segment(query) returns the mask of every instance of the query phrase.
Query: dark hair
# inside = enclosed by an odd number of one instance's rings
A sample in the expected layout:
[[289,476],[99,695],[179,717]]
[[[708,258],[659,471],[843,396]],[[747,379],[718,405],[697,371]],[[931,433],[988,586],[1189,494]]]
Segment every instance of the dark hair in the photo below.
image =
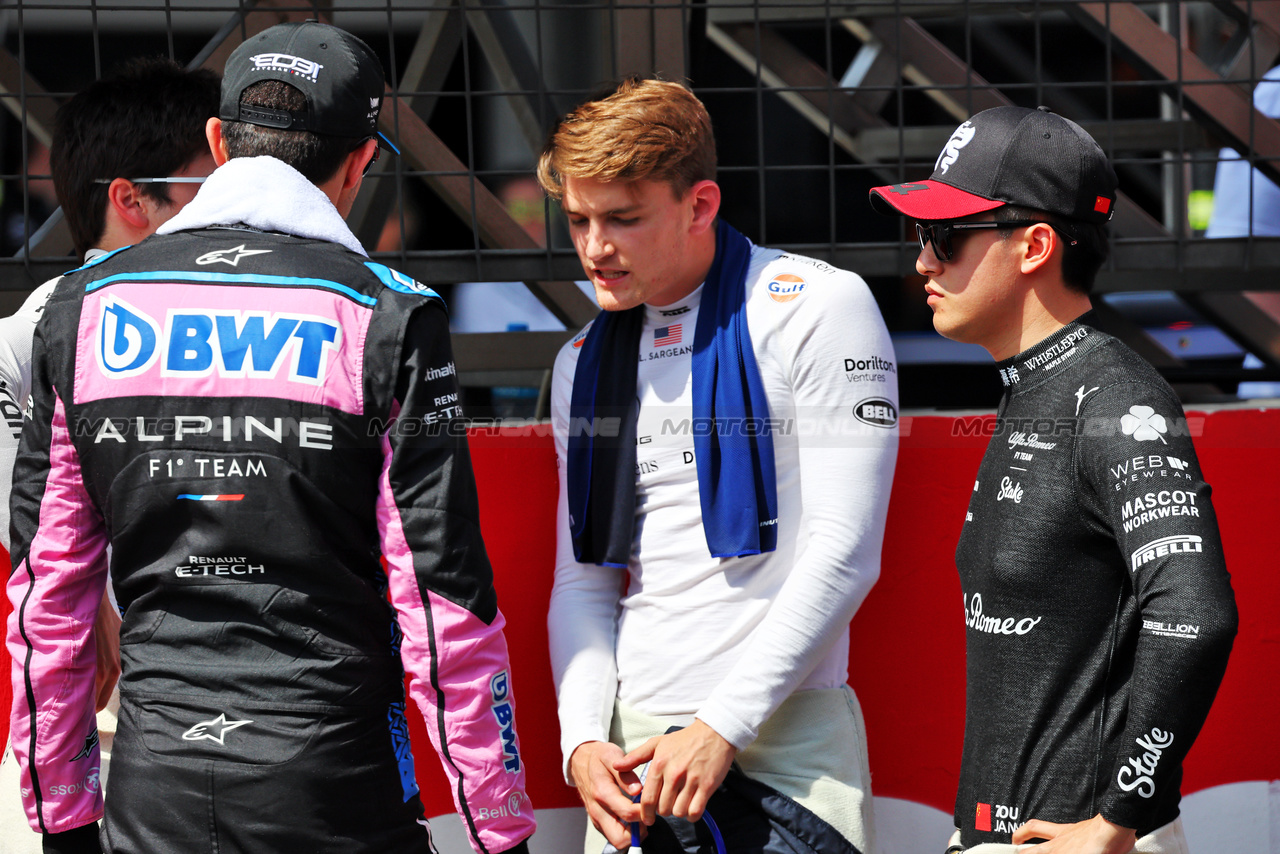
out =
[[[1068,240],[1063,240],[1062,271],[1063,282],[1070,288],[1088,295],[1092,290],[1097,273],[1109,255],[1109,240],[1105,224],[1091,223],[1068,219],[1036,209],[1014,205],[1005,205],[995,210],[995,221],[1000,222],[1023,220],[1052,223],[1071,235],[1075,241],[1074,245]],[[1002,236],[1008,236],[1004,229],[998,229]]]
[[[309,131],[286,130],[230,120],[223,122],[223,136],[229,157],[271,156],[293,167],[314,184],[322,183],[334,175],[346,156],[365,139],[317,134]],[[247,87],[241,94],[240,104],[293,112],[307,110],[306,95],[298,89],[282,81],[264,80]]]
[[[112,74],[91,84],[57,110],[50,155],[51,176],[77,252],[82,255],[102,238],[105,226],[108,185],[94,183],[95,179],[166,177],[179,170],[208,150],[205,134],[206,119],[217,114],[219,99],[219,77],[209,70],[188,71],[166,57],[137,58],[120,65]],[[167,205],[171,200],[166,184],[139,184],[140,192]]]

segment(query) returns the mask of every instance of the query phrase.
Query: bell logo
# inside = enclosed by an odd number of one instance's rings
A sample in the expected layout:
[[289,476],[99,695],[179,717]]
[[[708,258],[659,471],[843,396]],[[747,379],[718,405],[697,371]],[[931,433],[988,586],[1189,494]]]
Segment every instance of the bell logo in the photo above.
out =
[[869,398],[858,403],[854,408],[854,415],[859,421],[872,426],[891,428],[897,424],[898,415],[896,408],[892,402],[884,398]]
[[111,377],[128,377],[142,373],[149,369],[155,361],[158,354],[157,342],[160,330],[158,324],[144,313],[120,299],[109,297],[103,300],[99,328],[98,356],[100,365],[104,374]]
[[803,278],[793,274],[783,273],[774,277],[768,284],[768,291],[771,298],[776,302],[785,303],[793,300],[800,296],[806,286]]

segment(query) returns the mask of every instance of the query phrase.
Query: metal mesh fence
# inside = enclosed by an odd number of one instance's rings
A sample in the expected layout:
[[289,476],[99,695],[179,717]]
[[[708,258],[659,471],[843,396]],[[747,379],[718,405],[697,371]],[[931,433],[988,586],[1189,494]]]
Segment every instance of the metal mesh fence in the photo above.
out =
[[[382,124],[404,153],[378,162],[349,221],[376,258],[459,296],[474,282],[526,282],[550,320],[524,336],[459,344],[474,370],[544,369],[564,335],[553,328],[581,326],[596,310],[571,280],[582,275],[558,209],[544,199],[531,178],[536,155],[556,117],[628,73],[686,80],[709,107],[717,134],[724,215],[754,241],[792,249],[859,272],[871,283],[891,329],[904,334],[927,331],[929,313],[914,272],[915,242],[899,220],[876,216],[865,201],[868,187],[924,178],[954,127],[972,113],[998,104],[1046,105],[1084,125],[1112,157],[1123,191],[1111,229],[1114,251],[1097,283],[1099,292],[1179,292],[1190,323],[1212,325],[1240,351],[1212,366],[1218,391],[1228,393],[1240,378],[1269,377],[1280,365],[1280,311],[1270,302],[1280,258],[1280,206],[1269,208],[1269,185],[1280,173],[1280,85],[1263,78],[1280,55],[1280,4],[1243,0],[1192,3],[1022,2],[631,0],[456,0],[440,2],[87,2],[24,2],[0,4],[0,100],[6,108],[0,134],[1,291],[23,292],[74,264],[48,176],[47,147],[56,106],[125,57],[160,52],[184,65],[220,68],[227,55],[245,36],[281,21],[320,18],[358,33],[382,58],[393,97]],[[1150,335],[1150,322],[1117,304],[1101,309],[1120,332],[1176,379],[1199,382],[1204,372]],[[1221,159],[1243,158],[1231,188],[1214,192]],[[1245,372],[1243,357],[1258,359],[1262,374]],[[1211,221],[1217,233],[1237,236],[1206,240]]]

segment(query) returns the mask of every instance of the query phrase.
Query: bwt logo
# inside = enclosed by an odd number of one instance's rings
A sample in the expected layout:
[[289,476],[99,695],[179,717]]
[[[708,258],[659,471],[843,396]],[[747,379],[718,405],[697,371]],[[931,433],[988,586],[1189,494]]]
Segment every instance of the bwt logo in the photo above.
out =
[[504,758],[503,766],[508,773],[519,773],[521,766],[514,725],[514,711],[510,699],[509,676],[505,670],[491,677],[492,711],[500,728]]
[[341,346],[341,329],[336,323],[323,317],[252,311],[170,309],[163,329],[153,318],[116,296],[103,299],[96,350],[100,369],[107,378],[125,378],[147,373],[159,360],[162,376],[199,377],[216,373],[223,377],[274,379],[283,361],[289,361],[289,380],[317,386],[323,381],[330,353]]

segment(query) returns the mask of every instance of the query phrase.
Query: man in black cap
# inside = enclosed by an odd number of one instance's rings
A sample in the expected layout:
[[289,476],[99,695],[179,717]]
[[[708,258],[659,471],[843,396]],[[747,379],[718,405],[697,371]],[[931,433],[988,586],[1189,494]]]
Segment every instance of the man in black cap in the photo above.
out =
[[[436,294],[404,275],[371,261],[343,221],[381,142],[376,126],[385,86],[380,64],[365,43],[334,27],[311,22],[276,26],[246,41],[228,59],[219,114],[206,127],[217,168],[191,203],[148,240],[90,262],[57,284],[35,337],[31,407],[15,469],[9,647],[15,662],[12,732],[28,816],[48,851],[323,852],[431,852],[407,734],[404,674],[441,756],[469,840],[477,852],[525,852],[534,825],[514,719],[513,685],[490,568],[480,535],[476,494],[460,414],[445,312]],[[107,576],[106,545],[123,617],[121,704],[104,825],[93,709],[93,653],[86,641]]]
[[1160,375],[1129,348],[1096,328],[1088,294],[1108,249],[1105,227],[1115,204],[1117,179],[1100,147],[1081,127],[1042,108],[999,107],[977,114],[954,131],[927,181],[874,188],[873,208],[914,218],[921,248],[916,267],[924,277],[935,328],[949,339],[980,344],[993,355],[1006,388],[990,444],[979,469],[957,552],[967,629],[966,729],[955,816],[958,829],[948,850],[999,854],[1039,839],[1047,842],[1018,850],[1043,854],[1187,851],[1178,819],[1182,761],[1204,722],[1224,671],[1238,619],[1212,504],[1179,401]]

